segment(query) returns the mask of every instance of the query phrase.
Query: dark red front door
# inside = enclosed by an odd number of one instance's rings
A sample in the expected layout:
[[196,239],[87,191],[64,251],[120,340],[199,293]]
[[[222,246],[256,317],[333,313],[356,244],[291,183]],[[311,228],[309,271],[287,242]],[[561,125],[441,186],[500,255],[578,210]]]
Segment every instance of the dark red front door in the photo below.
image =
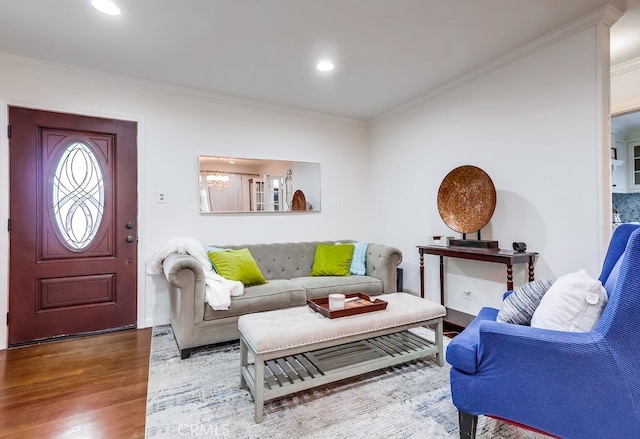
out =
[[10,215],[9,346],[40,339],[133,326],[136,322],[137,289],[136,272],[137,244],[136,139],[137,127],[135,122],[114,120],[10,107]]

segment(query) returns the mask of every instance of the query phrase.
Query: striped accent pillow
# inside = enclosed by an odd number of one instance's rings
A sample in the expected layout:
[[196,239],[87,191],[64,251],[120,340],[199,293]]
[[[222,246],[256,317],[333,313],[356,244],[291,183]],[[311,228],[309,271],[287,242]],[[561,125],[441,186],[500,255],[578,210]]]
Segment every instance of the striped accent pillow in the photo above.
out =
[[530,326],[532,317],[542,298],[554,282],[551,280],[535,280],[515,289],[507,296],[503,302],[497,316],[497,321],[505,323],[510,323]]

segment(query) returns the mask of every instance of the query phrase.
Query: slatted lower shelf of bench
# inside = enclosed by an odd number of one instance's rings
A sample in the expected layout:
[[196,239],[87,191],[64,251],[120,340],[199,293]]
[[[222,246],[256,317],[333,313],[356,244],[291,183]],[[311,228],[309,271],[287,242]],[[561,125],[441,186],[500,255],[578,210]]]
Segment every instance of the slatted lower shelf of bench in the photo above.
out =
[[[437,345],[407,330],[377,337],[265,361],[264,370],[264,401],[269,400],[314,387],[427,356],[438,352]],[[244,367],[242,371],[251,388],[255,382],[255,365],[251,363]]]

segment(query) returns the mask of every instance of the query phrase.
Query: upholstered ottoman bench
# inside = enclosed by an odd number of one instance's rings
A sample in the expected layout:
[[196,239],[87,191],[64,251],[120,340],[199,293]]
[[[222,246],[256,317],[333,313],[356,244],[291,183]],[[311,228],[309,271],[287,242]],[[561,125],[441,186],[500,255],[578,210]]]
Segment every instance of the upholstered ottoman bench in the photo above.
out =
[[[327,318],[305,306],[244,315],[239,318],[241,365],[241,388],[248,388],[255,402],[255,422],[262,422],[264,402],[303,390],[434,354],[438,365],[443,366],[443,342],[442,337],[443,321],[446,311],[442,305],[405,293],[391,293],[375,297],[389,302],[385,310],[332,319]],[[434,341],[427,340],[407,329],[435,324]],[[249,362],[251,353],[254,362]]]

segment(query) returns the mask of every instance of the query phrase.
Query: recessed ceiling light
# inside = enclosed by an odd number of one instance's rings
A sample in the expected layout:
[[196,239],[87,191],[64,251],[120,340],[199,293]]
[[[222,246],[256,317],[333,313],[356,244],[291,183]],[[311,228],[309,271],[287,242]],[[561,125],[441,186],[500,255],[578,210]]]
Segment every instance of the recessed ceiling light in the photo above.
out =
[[316,66],[317,70],[324,72],[327,72],[333,70],[335,66],[334,65],[331,61],[327,60],[321,60]]
[[120,15],[121,12],[119,8],[113,1],[109,0],[92,0],[91,4],[95,8],[101,12],[108,15]]

